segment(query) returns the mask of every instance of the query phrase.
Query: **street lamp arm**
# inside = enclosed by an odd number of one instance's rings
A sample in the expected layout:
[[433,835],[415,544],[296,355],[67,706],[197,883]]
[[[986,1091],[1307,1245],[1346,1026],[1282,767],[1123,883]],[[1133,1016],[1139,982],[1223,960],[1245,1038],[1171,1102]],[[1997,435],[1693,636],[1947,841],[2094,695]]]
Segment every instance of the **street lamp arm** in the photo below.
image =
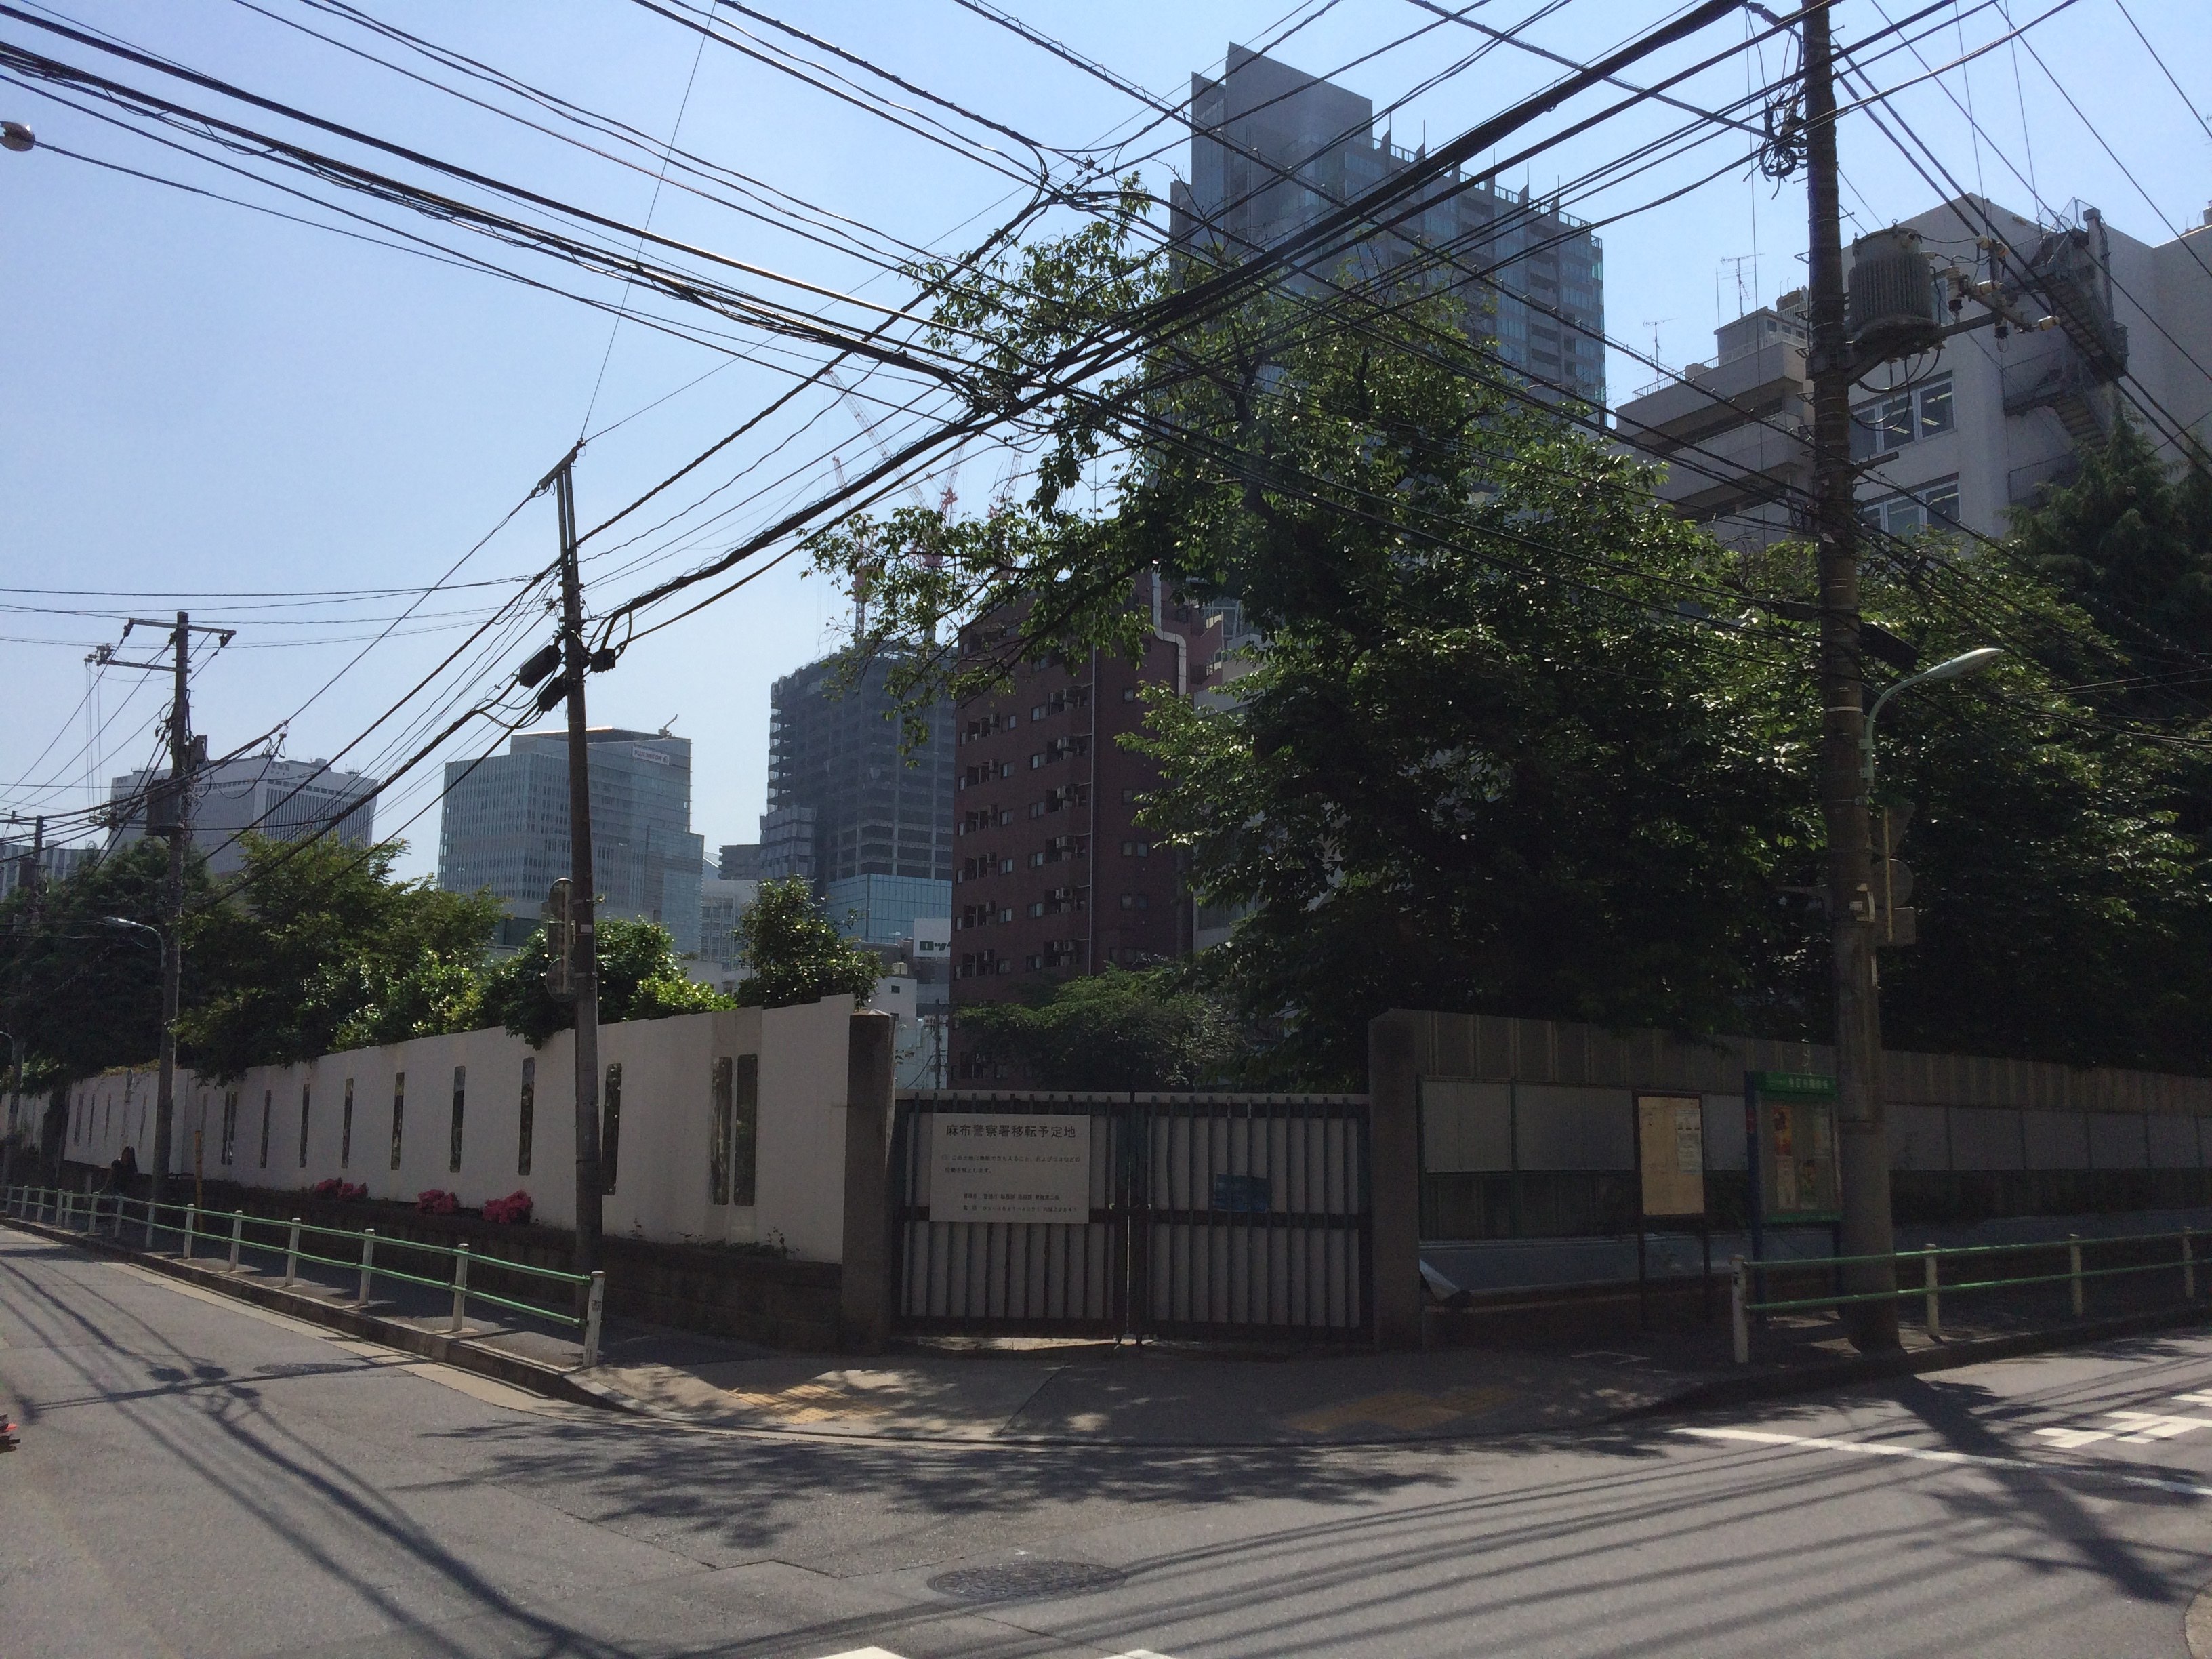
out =
[[2002,648],[1984,647],[1968,651],[1897,682],[1882,691],[1865,714],[1862,742],[1862,776],[1870,787],[1874,779],[1875,729],[1879,716],[1889,701],[1899,693],[1919,686],[1972,673],[1989,665],[2004,654]]

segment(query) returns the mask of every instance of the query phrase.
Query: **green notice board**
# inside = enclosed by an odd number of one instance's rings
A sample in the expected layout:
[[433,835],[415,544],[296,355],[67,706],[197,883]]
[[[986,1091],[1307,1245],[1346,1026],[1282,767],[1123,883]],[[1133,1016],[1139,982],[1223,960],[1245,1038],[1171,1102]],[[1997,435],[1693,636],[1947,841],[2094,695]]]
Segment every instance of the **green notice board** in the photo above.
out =
[[1760,1218],[1770,1224],[1832,1222],[1840,1217],[1836,1116],[1837,1086],[1834,1078],[1817,1073],[1750,1073],[1746,1075],[1747,1128],[1752,1132],[1747,1151],[1753,1170]]

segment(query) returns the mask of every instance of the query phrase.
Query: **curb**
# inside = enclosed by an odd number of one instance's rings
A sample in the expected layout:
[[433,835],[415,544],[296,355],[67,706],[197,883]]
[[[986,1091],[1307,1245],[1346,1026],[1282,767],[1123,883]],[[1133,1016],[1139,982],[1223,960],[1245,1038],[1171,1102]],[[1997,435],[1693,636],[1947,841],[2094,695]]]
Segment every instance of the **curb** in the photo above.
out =
[[580,1380],[577,1375],[462,1338],[421,1329],[411,1325],[242,1278],[46,1224],[0,1216],[1,1225],[133,1264],[170,1278],[350,1335],[507,1383],[548,1398],[615,1411],[635,1412],[636,1407],[615,1392]]
[[1619,1423],[1790,1396],[1857,1383],[1957,1369],[2001,1359],[2075,1348],[2118,1338],[2204,1324],[2212,1318],[2212,1310],[2191,1306],[2084,1321],[2062,1328],[1954,1342],[1926,1350],[1856,1356],[1787,1370],[1760,1372],[1716,1379],[1615,1414],[1604,1421]]

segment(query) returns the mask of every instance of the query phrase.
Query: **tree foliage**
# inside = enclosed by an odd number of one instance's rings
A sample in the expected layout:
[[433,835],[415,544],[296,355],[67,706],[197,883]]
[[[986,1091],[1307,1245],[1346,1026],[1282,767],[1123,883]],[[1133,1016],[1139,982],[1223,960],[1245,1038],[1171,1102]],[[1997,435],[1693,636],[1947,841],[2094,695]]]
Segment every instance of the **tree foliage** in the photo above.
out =
[[247,836],[244,866],[232,896],[188,912],[185,960],[198,995],[179,1024],[179,1050],[191,1064],[211,1075],[230,1079],[256,1064],[285,1064],[343,1049],[471,1028],[478,1023],[477,976],[500,910],[495,899],[441,891],[429,880],[396,881],[390,872],[403,848],[392,842],[363,850],[327,839],[293,843]]
[[1036,988],[1029,1000],[980,1004],[961,1011],[961,1026],[995,1059],[1010,1062],[1036,1087],[1067,1090],[1189,1089],[1219,1080],[1232,1070],[1239,1050],[1238,1033],[1224,1007],[1206,992],[1177,982],[1168,969],[1132,971],[1109,966],[1104,972]]
[[[689,977],[667,930],[658,923],[604,916],[597,921],[599,1017],[601,1024],[657,1018],[732,1006],[729,999]],[[556,1032],[574,1027],[574,1006],[556,1000],[545,988],[546,933],[541,928],[513,956],[492,964],[483,976],[480,1005],[483,1024],[496,1024],[539,1048]]]
[[735,988],[739,1006],[779,1007],[810,1002],[836,994],[850,994],[859,1005],[871,998],[881,969],[878,957],[864,946],[845,938],[824,914],[805,878],[762,882],[754,902],[742,914],[736,930],[739,950],[752,973]]
[[[945,343],[975,340],[1010,384],[1039,363],[1084,361],[1133,302],[1165,321],[1137,358],[1024,411],[1039,459],[1030,496],[963,521],[915,507],[818,539],[819,563],[871,580],[872,611],[887,636],[942,638],[964,624],[965,658],[914,660],[908,690],[982,691],[1009,667],[1092,646],[1133,651],[1144,621],[1127,603],[1133,576],[1157,567],[1189,599],[1237,598],[1266,640],[1231,686],[1197,704],[1156,696],[1143,743],[1166,771],[1145,820],[1181,852],[1197,896],[1243,918],[1201,970],[1269,1040],[1259,1071],[1314,1084],[1358,1079],[1367,1019],[1392,1005],[1480,1010],[1674,1029],[1825,1036],[1830,1023],[1826,916],[1806,898],[1823,881],[1815,631],[1756,601],[1814,598],[1807,550],[1734,556],[1658,507],[1653,475],[1515,392],[1455,295],[1412,286],[1321,307],[1277,289],[1212,318],[1177,313],[1187,271],[1103,226],[1021,252],[951,289],[938,315]],[[2211,961],[2201,690],[2173,694],[2212,659],[2203,478],[2168,479],[2139,440],[2124,434],[2002,553],[1975,562],[1939,542],[1869,564],[1868,612],[1937,656],[1995,641],[2014,652],[2002,670],[1902,698],[1884,719],[1883,787],[1920,805],[1911,839],[1923,943],[1882,957],[1893,1043],[2197,1070],[2212,1063]],[[995,1016],[1034,1038],[1033,1011]]]
[[[158,842],[143,841],[79,868],[69,880],[45,887],[40,896],[41,921],[33,927],[31,893],[21,886],[0,903],[0,1003],[6,1028],[23,1041],[27,1079],[59,1083],[153,1058],[160,1044],[161,950],[146,933],[106,926],[106,917],[118,917],[154,927],[162,923],[167,849]],[[197,862],[187,865],[188,902],[204,899],[206,878]],[[189,1006],[202,981],[188,955],[185,991]]]

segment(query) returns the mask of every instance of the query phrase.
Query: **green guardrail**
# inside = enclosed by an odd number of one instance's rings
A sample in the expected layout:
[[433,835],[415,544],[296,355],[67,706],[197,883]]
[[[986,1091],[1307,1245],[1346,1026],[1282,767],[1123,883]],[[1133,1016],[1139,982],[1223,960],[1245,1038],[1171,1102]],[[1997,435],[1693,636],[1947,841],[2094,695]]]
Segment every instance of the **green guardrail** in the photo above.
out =
[[[1734,1358],[1738,1364],[1750,1363],[1752,1316],[1917,1298],[1923,1301],[1925,1328],[1931,1340],[1942,1340],[1942,1296],[2059,1283],[2070,1285],[2072,1313],[2078,1317],[2085,1312],[2087,1280],[2148,1273],[2179,1273],[2185,1303],[2196,1300],[2196,1229],[2184,1228],[2176,1231],[2035,1241],[2015,1243],[1927,1248],[1893,1253],[1753,1261],[1739,1255],[1731,1258],[1731,1297]],[[1758,1301],[1752,1295],[1753,1275],[1780,1272],[1813,1273],[1881,1262],[1894,1264],[1911,1261],[1922,1262],[1921,1283],[1881,1290]],[[2064,1272],[1942,1282],[1942,1262],[2063,1249],[2069,1261]],[[2111,1267],[2084,1267],[2084,1246],[2138,1246],[2178,1243],[2175,1259]]]
[[[301,1263],[359,1272],[356,1305],[368,1305],[378,1278],[452,1292],[449,1332],[463,1333],[470,1299],[582,1331],[583,1367],[598,1364],[605,1298],[604,1272],[583,1274],[473,1253],[465,1242],[454,1246],[384,1237],[386,1248],[446,1258],[452,1263],[450,1278],[434,1278],[375,1261],[380,1237],[373,1227],[354,1230],[254,1215],[236,1208],[226,1214],[190,1204],[161,1204],[118,1194],[21,1184],[5,1188],[0,1205],[8,1216],[88,1234],[106,1233],[121,1244],[126,1222],[135,1231],[143,1226],[143,1249],[153,1252],[159,1234],[178,1238],[180,1259],[197,1260],[199,1242],[210,1241],[227,1254],[222,1270],[240,1273],[246,1250],[283,1255],[283,1287],[297,1284]],[[582,1291],[586,1311],[580,1315],[471,1285],[471,1267],[566,1285]],[[355,1248],[345,1256],[320,1254],[324,1240],[344,1240]],[[253,1227],[280,1234],[283,1243],[264,1242],[248,1236]],[[228,1231],[212,1231],[205,1223],[228,1221]]]

